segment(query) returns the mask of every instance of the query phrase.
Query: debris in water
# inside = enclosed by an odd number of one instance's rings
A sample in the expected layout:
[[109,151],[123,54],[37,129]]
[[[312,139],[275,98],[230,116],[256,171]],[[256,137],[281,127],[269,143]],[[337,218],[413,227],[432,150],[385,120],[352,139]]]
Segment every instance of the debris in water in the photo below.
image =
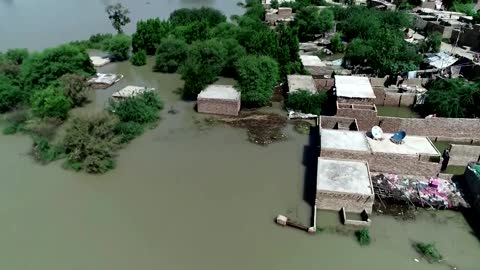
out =
[[284,140],[287,136],[281,132],[286,125],[286,118],[280,115],[271,113],[247,112],[245,113],[240,113],[240,115],[236,117],[224,117],[218,118],[218,122],[224,123],[230,126],[234,127],[247,129],[247,133],[249,141],[261,145],[267,145],[277,141]]

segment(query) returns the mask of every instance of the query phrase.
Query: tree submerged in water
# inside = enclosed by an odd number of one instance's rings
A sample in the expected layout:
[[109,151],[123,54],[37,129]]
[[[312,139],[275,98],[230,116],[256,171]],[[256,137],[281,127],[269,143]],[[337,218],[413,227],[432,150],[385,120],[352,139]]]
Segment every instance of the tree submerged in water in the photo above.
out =
[[114,29],[119,33],[117,34],[121,34],[124,32],[123,31],[122,27],[129,23],[130,23],[130,19],[128,16],[129,12],[130,13],[128,9],[124,7],[121,3],[117,3],[117,4],[107,6],[106,11]]
[[371,242],[371,237],[368,229],[364,228],[364,229],[359,230],[355,232],[355,237],[356,235],[357,240],[361,246],[366,246],[370,244]]
[[421,254],[431,263],[435,262],[439,262],[441,261],[443,257],[440,253],[436,247],[434,243],[426,243],[418,242],[414,244],[415,249]]

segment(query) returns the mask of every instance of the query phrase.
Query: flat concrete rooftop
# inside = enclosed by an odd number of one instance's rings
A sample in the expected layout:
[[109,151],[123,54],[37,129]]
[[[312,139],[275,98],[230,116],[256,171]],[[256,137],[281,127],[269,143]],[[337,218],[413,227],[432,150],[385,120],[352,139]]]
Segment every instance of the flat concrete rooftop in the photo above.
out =
[[372,195],[374,194],[368,167],[366,162],[356,161],[351,161],[328,159],[318,158],[317,183],[317,191],[324,191],[341,192],[368,195]]
[[328,129],[321,129],[321,148],[330,149],[348,150],[357,151],[370,151],[366,138],[363,132],[342,130]]
[[366,98],[375,99],[376,97],[368,77],[354,76],[335,75],[335,81],[336,93],[337,97],[352,98]]
[[439,152],[427,137],[417,136],[410,136],[407,134],[403,144],[396,144],[390,141],[390,137],[394,134],[385,133],[383,136],[384,139],[380,141],[367,138],[368,143],[373,153],[389,153],[409,155],[421,155],[419,154],[434,156],[440,156]]
[[300,57],[302,64],[306,67],[325,67],[326,65],[318,56],[312,55],[300,55]]
[[298,91],[301,90],[306,90],[312,93],[317,93],[317,89],[313,77],[308,75],[287,75],[288,86],[289,88],[289,93],[293,93]]
[[240,93],[231,85],[209,85],[202,91],[198,94],[197,99],[212,99],[233,100],[239,100],[240,98]]

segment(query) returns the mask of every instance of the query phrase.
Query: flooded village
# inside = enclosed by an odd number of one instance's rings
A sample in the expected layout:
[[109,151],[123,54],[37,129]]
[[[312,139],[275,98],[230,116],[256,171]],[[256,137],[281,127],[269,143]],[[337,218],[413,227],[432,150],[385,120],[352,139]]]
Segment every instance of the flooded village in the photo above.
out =
[[[50,88],[81,89],[79,81],[60,75],[59,83],[44,83],[51,75],[33,62],[47,54],[43,49],[78,40],[73,46],[85,47],[91,67],[84,81],[87,101],[76,107],[78,96],[65,92],[71,104],[59,124],[52,124],[62,104],[57,98],[51,108],[35,92],[27,103],[1,109],[0,160],[3,173],[0,199],[2,268],[12,269],[162,269],[260,268],[271,269],[356,269],[478,269],[479,262],[480,124],[466,100],[460,113],[442,111],[432,96],[454,88],[463,88],[462,96],[470,94],[477,106],[478,94],[468,87],[478,87],[478,51],[462,33],[476,29],[467,15],[437,9],[434,2],[423,1],[422,7],[406,11],[418,26],[400,30],[405,36],[400,40],[419,48],[431,43],[429,31],[438,32],[443,20],[460,22],[446,26],[439,50],[417,50],[405,66],[419,60],[418,65],[395,69],[367,53],[360,62],[351,43],[374,47],[377,41],[357,36],[346,25],[371,11],[372,18],[396,7],[388,2],[347,4],[328,1],[276,1],[249,1],[240,6],[234,1],[121,1],[132,20],[123,30],[129,36],[127,58],[121,61],[112,56],[112,47],[82,41],[94,32],[113,32],[105,8],[116,3],[82,3],[72,0],[59,4],[61,9],[99,9],[85,25],[99,24],[77,36],[70,33],[60,41],[58,35],[39,43],[13,35],[0,49],[9,60],[8,48],[28,48],[31,55],[15,63],[0,61],[0,99],[12,100],[5,92],[4,77],[15,78],[12,66],[21,70],[9,87],[20,88],[45,84],[46,89],[34,89],[47,95]],[[160,22],[149,21],[162,32],[165,22],[182,24],[169,14],[181,8],[198,9],[211,6],[231,18],[217,25],[171,26],[170,35],[150,49],[146,41],[139,42],[141,23],[152,17],[160,17]],[[29,12],[27,1],[0,1],[0,23]],[[311,28],[305,26],[295,14],[310,14],[312,7]],[[333,9],[332,27],[320,27],[322,21]],[[270,34],[279,48],[272,52],[267,47]],[[59,24],[51,27],[59,33],[72,26]],[[73,133],[74,127],[83,130],[82,121],[89,122],[85,132]],[[388,55],[403,66],[405,56]],[[215,81],[205,79],[204,73],[214,73]],[[43,65],[58,60],[48,55]],[[72,48],[73,59],[83,58]],[[42,8],[55,8],[48,0]],[[297,27],[298,33],[290,32],[288,27]],[[136,62],[144,51],[145,61]],[[391,30],[379,28],[385,36]],[[218,15],[207,12],[209,20]],[[217,68],[219,58],[227,59]],[[262,28],[256,22],[257,17],[262,19]],[[17,120],[25,109],[25,119]],[[397,49],[410,51],[410,45]],[[34,77],[35,68],[42,76]]]

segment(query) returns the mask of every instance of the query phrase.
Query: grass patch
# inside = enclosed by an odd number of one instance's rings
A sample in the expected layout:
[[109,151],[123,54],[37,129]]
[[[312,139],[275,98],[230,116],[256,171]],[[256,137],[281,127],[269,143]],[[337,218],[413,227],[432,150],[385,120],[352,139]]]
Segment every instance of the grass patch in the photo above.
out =
[[440,253],[436,247],[434,243],[425,243],[419,242],[414,244],[414,246],[418,253],[422,255],[424,257],[431,263],[435,262],[439,262],[443,257]]
[[393,117],[408,118],[419,118],[419,115],[409,107],[405,107],[387,106],[377,106],[378,115],[381,116]]
[[357,240],[361,246],[366,246],[370,245],[371,241],[371,237],[368,229],[364,228],[364,229],[359,230],[355,232],[355,237],[356,235]]

